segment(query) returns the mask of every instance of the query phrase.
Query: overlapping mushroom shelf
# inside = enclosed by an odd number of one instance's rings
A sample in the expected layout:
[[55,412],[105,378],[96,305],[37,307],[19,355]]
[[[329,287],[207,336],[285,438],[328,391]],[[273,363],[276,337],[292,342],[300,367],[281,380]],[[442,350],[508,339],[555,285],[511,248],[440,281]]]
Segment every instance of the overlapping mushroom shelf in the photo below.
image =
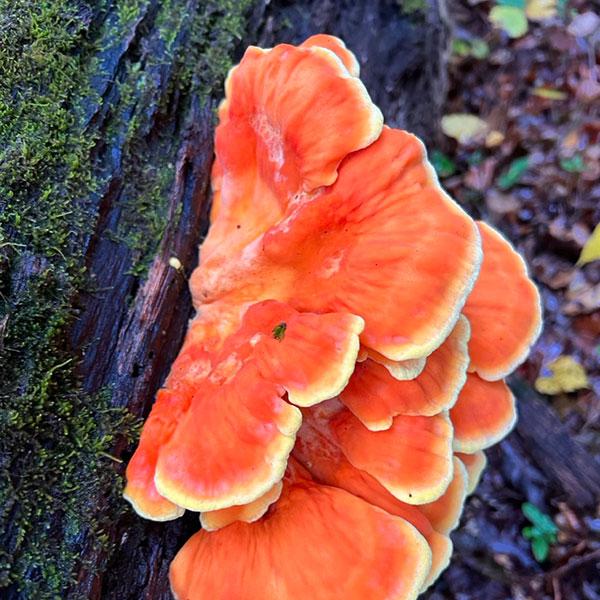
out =
[[190,283],[197,314],[141,434],[139,445],[127,469],[126,497],[140,515],[153,520],[172,520],[187,510],[199,511],[203,528],[180,550],[170,570],[174,596],[183,599],[315,599],[414,598],[438,576],[451,559],[450,531],[457,525],[466,495],[474,490],[486,460],[482,451],[505,436],[516,420],[515,401],[503,378],[524,360],[541,327],[539,296],[520,257],[503,237],[486,224],[473,221],[440,187],[421,142],[409,133],[387,127],[359,79],[357,61],[338,38],[318,34],[297,47],[283,44],[268,50],[250,47],[228,77],[216,132],[211,225]]

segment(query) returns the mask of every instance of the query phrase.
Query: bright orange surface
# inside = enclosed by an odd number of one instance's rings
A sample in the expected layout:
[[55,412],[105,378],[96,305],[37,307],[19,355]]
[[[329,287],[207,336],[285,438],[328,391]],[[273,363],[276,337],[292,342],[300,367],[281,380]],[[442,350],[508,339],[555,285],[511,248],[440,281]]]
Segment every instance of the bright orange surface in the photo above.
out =
[[314,600],[329,600],[336,598],[363,600],[370,598],[406,600],[415,599],[429,571],[431,558],[427,544],[421,535],[403,519],[393,516],[342,490],[304,480],[285,484],[281,498],[260,521],[250,524],[237,522],[216,532],[199,531],[182,548],[171,565],[170,580],[174,596],[180,600],[296,600],[304,598]]
[[239,65],[232,69],[226,83],[226,98],[219,111],[220,122],[215,135],[216,160],[219,164],[219,209],[202,249],[203,260],[215,251],[222,257],[248,243],[276,222],[298,195],[332,183],[336,178],[338,165],[347,154],[366,146],[376,139],[381,131],[382,116],[378,108],[372,104],[362,83],[356,77],[349,77],[347,69],[331,51],[317,46],[298,47],[282,44],[268,51],[249,46]]
[[428,357],[424,370],[415,379],[399,381],[392,376],[387,368],[370,359],[357,364],[348,385],[340,395],[340,399],[361,421],[368,428],[374,431],[385,430],[391,426],[394,417],[401,414],[431,416],[451,407],[454,403],[466,379],[466,371],[468,364],[467,344],[469,336],[469,326],[465,319],[461,318],[450,335],[439,348]]
[[452,478],[453,472],[452,449],[452,428],[447,418],[441,414],[429,417],[415,416],[397,416],[388,430],[375,432],[367,430],[349,410],[343,410],[331,419],[331,430],[349,461],[356,467],[367,472],[376,479],[395,497],[410,504],[422,504],[436,500],[444,493]]
[[471,324],[471,339],[469,345],[471,369],[487,380],[498,380],[510,373],[525,359],[541,330],[541,309],[539,293],[527,273],[526,265],[521,257],[499,233],[483,222],[478,222],[483,244],[484,258],[479,277],[472,292],[469,296],[463,312]]
[[[418,358],[429,354],[441,344],[454,325],[477,272],[480,258],[479,234],[473,222],[439,187],[426,163],[423,146],[417,138],[405,132],[384,128],[381,137],[366,149],[352,154],[341,163],[337,182],[308,199],[298,201],[289,215],[228,260],[211,253],[192,275],[191,286],[196,303],[211,302],[238,303],[265,298],[277,298],[302,311],[317,312],[346,311],[364,318],[367,324],[361,338],[363,344],[394,360]],[[390,166],[381,172],[381,164]]]
[[372,349],[363,348],[361,353],[359,351],[359,356],[365,361],[367,357],[380,364],[385,366],[393,377],[399,380],[404,380],[413,379],[419,376],[424,369],[426,362],[426,357],[396,361],[390,359]]
[[124,492],[124,496],[141,516],[152,520],[163,521],[174,519],[182,515],[185,510],[160,495],[154,484],[154,475],[159,452],[162,445],[168,441],[176,427],[179,420],[189,406],[190,396],[184,393],[163,389],[158,392],[152,411],[145,423],[137,449],[127,467],[126,474],[127,484]]
[[454,460],[454,468],[452,481],[442,496],[436,500],[430,503],[420,505],[418,508],[427,518],[435,530],[442,533],[448,533],[457,527],[467,493],[468,477],[466,469],[462,463],[455,457]]
[[514,425],[516,420],[515,400],[510,390],[504,381],[487,382],[475,374],[468,374],[467,381],[461,392],[455,405],[450,411],[450,416],[454,429],[454,449],[459,452],[468,453],[473,453],[491,446],[507,435]]
[[354,54],[347,49],[343,41],[337,37],[325,34],[317,34],[310,37],[301,44],[301,47],[307,47],[318,46],[333,51],[342,62],[350,74],[358,78],[360,69]]
[[479,482],[484,469],[487,463],[487,459],[485,454],[483,451],[479,451],[472,454],[459,453],[455,453],[455,456],[460,459],[467,469],[468,479],[467,493],[470,494],[474,492]]
[[[248,339],[253,347],[253,359],[263,377],[269,381],[280,384],[287,390],[289,401],[299,406],[308,406],[336,396],[346,385],[353,371],[359,347],[359,335],[364,327],[364,320],[351,314],[338,313],[322,314],[298,313],[287,305],[269,301],[250,307],[245,316],[240,337]],[[277,327],[282,331],[278,337],[274,333]]]
[[[328,414],[318,406],[313,409],[304,412],[304,423],[298,434],[297,442],[292,455],[307,468],[316,481],[343,489],[393,515],[401,517],[414,525],[426,539],[432,552],[432,564],[426,585],[436,579],[449,562],[452,546],[448,537],[434,528],[419,506],[415,506],[402,502],[393,496],[373,477],[351,465],[340,449],[333,441],[327,426]],[[458,519],[464,494],[457,485],[451,484],[445,494],[438,501],[454,512],[447,517],[453,521]]]
[[249,503],[230,507],[213,511],[207,511],[200,514],[200,521],[203,529],[209,531],[217,530],[237,521],[241,521],[249,523],[257,520],[265,514],[271,504],[277,501],[281,495],[283,483],[279,480],[275,485],[264,494],[255,500]]
[[[274,485],[281,477],[301,419],[299,411],[282,399],[285,391],[290,401],[307,406],[335,396],[346,385],[355,363],[363,320],[352,315],[339,313],[319,315],[298,312],[282,303],[266,301],[248,307],[234,333],[223,339],[212,314],[201,315],[192,323],[181,351],[161,392],[144,429],[141,441],[128,470],[128,496],[136,508],[146,517],[159,519],[172,518],[182,513],[179,507],[209,511],[252,502]],[[175,410],[165,409],[160,398],[182,398]]]
[[391,513],[406,519],[427,537],[432,529],[445,534],[455,527],[460,515],[466,494],[466,472],[464,466],[456,464],[458,459],[454,459],[454,471],[452,480],[443,495],[433,502],[417,506],[400,501],[369,474],[353,466],[344,455],[341,449],[331,438],[326,423],[326,419],[318,407],[309,411],[304,411],[304,421],[298,435],[293,455],[311,474],[318,482],[342,488]]
[[466,494],[474,489],[486,460],[480,450],[501,439],[517,417],[511,392],[501,378],[523,360],[541,328],[539,296],[521,259],[499,234],[483,223],[475,224],[441,188],[420,141],[409,133],[382,126],[382,117],[359,80],[357,60],[338,38],[317,34],[296,47],[285,44],[267,50],[251,47],[228,75],[216,133],[211,226],[189,284],[197,313],[145,426],[138,448],[128,467],[125,495],[142,516],[160,521],[178,517],[186,508],[199,511],[205,529],[189,539],[171,566],[171,585],[179,600],[409,599],[431,584],[448,563],[452,547],[448,534],[457,524]]
[[178,425],[175,433],[160,450],[156,468],[155,483],[159,493],[181,506],[200,511],[219,509],[252,501],[264,493],[281,478],[301,420],[300,412],[282,399],[283,389],[262,379],[253,364],[248,364],[239,370],[230,381],[213,383],[208,378],[196,392],[189,409]]

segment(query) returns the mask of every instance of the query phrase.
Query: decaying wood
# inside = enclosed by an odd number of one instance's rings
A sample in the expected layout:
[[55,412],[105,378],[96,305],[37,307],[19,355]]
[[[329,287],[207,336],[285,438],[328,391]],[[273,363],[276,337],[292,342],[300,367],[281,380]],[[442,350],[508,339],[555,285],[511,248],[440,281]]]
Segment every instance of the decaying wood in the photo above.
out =
[[530,456],[552,485],[568,498],[569,504],[577,508],[592,507],[600,501],[600,465],[577,441],[572,438],[555,413],[538,395],[534,390],[520,379],[512,377],[511,385],[519,402],[519,419],[516,430],[516,435]]

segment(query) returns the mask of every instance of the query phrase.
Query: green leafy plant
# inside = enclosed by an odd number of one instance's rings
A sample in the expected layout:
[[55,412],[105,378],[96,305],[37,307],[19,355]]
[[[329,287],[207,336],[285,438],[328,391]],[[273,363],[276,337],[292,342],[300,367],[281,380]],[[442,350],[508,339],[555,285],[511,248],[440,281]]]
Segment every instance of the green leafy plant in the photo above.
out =
[[530,541],[532,552],[536,560],[541,563],[547,559],[551,545],[556,543],[558,529],[551,517],[544,513],[533,504],[527,502],[522,505],[522,511],[524,515],[532,524],[523,528],[522,533],[523,537]]
[[490,48],[486,41],[481,38],[464,39],[460,38],[455,38],[452,43],[452,50],[454,54],[463,57],[470,56],[476,59],[482,60],[488,57],[490,53]]
[[499,176],[496,183],[500,189],[505,191],[509,189],[519,182],[522,176],[527,170],[529,166],[529,156],[518,158],[512,161],[507,170]]
[[454,174],[456,170],[456,166],[452,159],[442,152],[438,150],[431,151],[430,159],[439,177],[443,178],[448,177]]
[[582,156],[577,154],[569,158],[564,158],[560,160],[560,165],[562,169],[568,172],[573,173],[580,173],[585,171],[586,167],[584,160]]

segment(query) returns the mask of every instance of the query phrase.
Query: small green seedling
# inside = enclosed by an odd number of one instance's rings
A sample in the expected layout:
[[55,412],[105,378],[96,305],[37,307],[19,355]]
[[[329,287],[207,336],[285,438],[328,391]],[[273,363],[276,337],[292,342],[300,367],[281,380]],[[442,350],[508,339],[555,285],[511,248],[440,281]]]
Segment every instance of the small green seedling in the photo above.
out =
[[530,540],[532,552],[536,560],[541,563],[547,559],[551,545],[556,543],[558,528],[549,516],[545,514],[533,504],[527,502],[522,505],[522,511],[524,515],[532,524],[523,528],[522,534],[525,539]]

